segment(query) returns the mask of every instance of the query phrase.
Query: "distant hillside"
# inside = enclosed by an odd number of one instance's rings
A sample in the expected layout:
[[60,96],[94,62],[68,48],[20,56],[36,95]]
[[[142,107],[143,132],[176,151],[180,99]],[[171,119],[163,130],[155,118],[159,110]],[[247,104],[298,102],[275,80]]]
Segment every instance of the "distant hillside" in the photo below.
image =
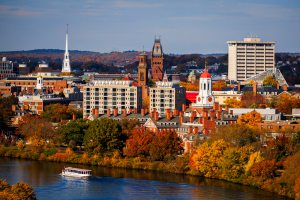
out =
[[[79,63],[94,62],[112,65],[119,65],[123,66],[130,63],[137,61],[137,57],[140,52],[134,51],[118,52],[102,53],[87,51],[70,50],[70,57],[72,62],[81,62]],[[10,60],[18,62],[28,62],[29,60],[34,61],[39,61],[43,60],[49,63],[52,62],[62,62],[64,50],[56,49],[35,49],[37,50],[20,51],[0,52],[0,57],[6,57]]]

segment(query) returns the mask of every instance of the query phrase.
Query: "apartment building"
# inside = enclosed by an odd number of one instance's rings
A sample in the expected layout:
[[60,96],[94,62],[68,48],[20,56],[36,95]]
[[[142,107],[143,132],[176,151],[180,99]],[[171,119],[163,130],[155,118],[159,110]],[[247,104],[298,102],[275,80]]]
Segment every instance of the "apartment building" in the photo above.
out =
[[0,79],[3,79],[9,77],[14,77],[18,74],[17,73],[16,67],[15,69],[12,61],[8,61],[6,57],[3,57],[1,62],[0,63]]
[[180,87],[178,83],[171,82],[167,81],[158,81],[160,82],[156,82],[156,87],[152,88],[150,88],[150,112],[156,110],[159,114],[160,116],[165,115],[166,108],[173,112],[176,108],[176,110],[181,110],[183,104],[187,103],[186,102],[185,95],[186,97],[186,90],[184,87]]
[[89,83],[88,85],[83,87],[83,117],[93,114],[91,110],[96,109],[99,114],[106,114],[108,110],[112,111],[113,109],[117,108],[119,114],[123,112],[125,108],[127,112],[131,112],[129,111],[135,109],[139,112],[142,106],[142,91],[141,87],[134,86],[132,81],[128,80],[96,80]]
[[228,41],[228,79],[236,81],[243,81],[251,77],[266,71],[275,69],[275,42],[265,42],[258,38],[244,38],[244,41]]

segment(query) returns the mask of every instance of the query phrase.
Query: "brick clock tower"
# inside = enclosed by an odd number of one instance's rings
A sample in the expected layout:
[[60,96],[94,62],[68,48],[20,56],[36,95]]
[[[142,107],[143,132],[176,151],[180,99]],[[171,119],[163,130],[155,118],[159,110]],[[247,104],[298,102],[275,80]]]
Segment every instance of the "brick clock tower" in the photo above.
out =
[[145,52],[144,52],[140,54],[139,57],[138,74],[138,85],[141,86],[146,86],[148,82],[148,77],[147,60],[147,56]]
[[163,77],[163,70],[164,72],[163,63],[163,52],[162,47],[160,41],[160,39],[155,39],[154,45],[153,45],[151,61],[152,75],[152,79],[154,82],[161,81],[162,81]]

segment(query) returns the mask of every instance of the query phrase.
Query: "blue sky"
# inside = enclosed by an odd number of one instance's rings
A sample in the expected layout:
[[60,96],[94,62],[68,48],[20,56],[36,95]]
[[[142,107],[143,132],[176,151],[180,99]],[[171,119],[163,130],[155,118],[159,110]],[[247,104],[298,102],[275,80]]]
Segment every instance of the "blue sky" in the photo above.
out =
[[53,0],[49,1],[43,0],[0,0],[0,23],[1,27],[0,38],[0,51],[23,50],[46,48],[64,49],[66,24],[69,24],[69,39],[70,49],[103,52],[133,50],[151,49],[155,35],[160,36],[165,53],[227,53],[227,40],[240,40],[247,36],[258,36],[267,41],[275,41],[277,52],[300,52],[300,0],[184,0],[85,0]]

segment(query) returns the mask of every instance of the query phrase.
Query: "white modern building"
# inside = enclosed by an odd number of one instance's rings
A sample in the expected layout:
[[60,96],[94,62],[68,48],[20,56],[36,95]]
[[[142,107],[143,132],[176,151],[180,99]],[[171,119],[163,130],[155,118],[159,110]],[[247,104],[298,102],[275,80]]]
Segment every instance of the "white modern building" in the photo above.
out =
[[128,80],[124,80],[120,81],[116,80],[96,80],[91,82],[83,88],[83,116],[88,116],[92,114],[92,109],[97,109],[99,112],[99,114],[106,114],[109,108],[111,111],[116,108],[118,109],[118,113],[121,114],[125,108],[128,112],[132,109],[137,109],[137,111],[140,111],[142,104],[142,91],[141,87],[134,86],[132,81]]
[[160,116],[165,115],[166,111],[166,109],[170,109],[171,113],[172,112],[176,109],[181,111],[182,107],[183,106],[181,105],[186,103],[185,94],[186,96],[186,89],[183,87],[179,86],[179,83],[169,82],[165,73],[163,80],[164,81],[160,81],[156,82],[156,87],[150,88],[150,112],[154,111],[154,109],[158,112]]
[[244,41],[228,41],[228,79],[236,81],[243,81],[250,77],[268,70],[275,70],[275,42],[265,42],[258,38],[244,38]]

